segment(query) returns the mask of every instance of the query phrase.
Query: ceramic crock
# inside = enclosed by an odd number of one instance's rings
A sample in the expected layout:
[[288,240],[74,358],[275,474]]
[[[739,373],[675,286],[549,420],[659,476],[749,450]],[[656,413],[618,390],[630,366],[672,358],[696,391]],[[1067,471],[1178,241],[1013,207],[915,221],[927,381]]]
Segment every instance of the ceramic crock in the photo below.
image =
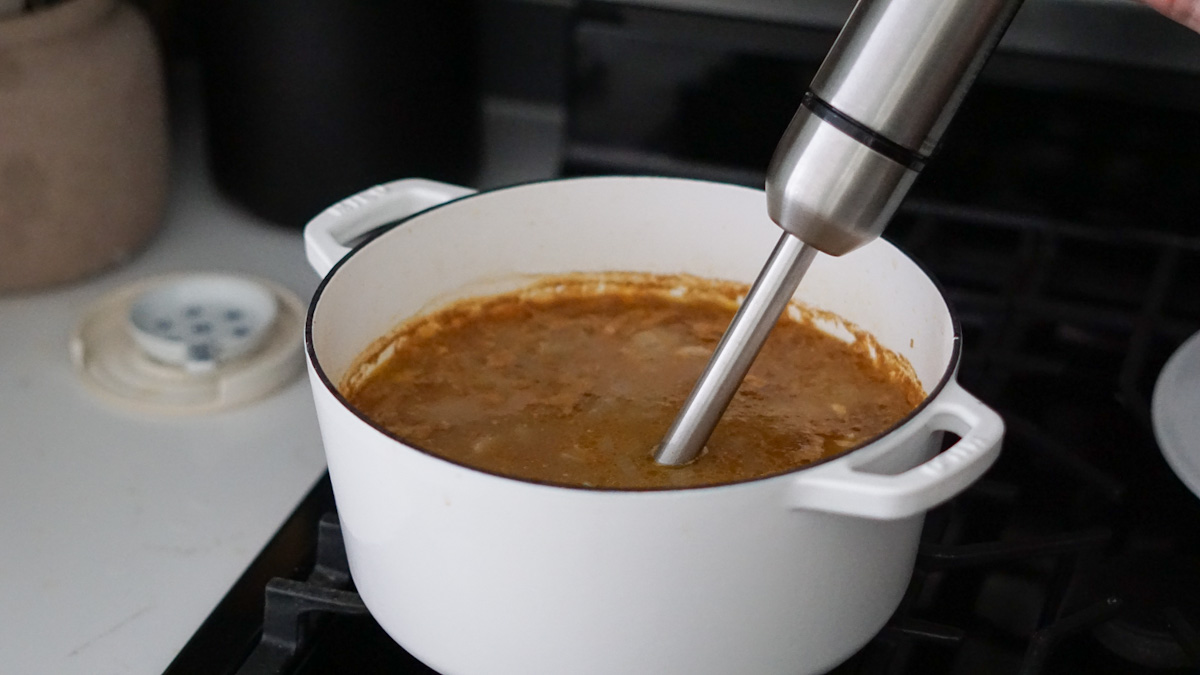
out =
[[[783,475],[715,487],[637,491],[556,487],[499,476],[440,459],[384,431],[350,406],[334,388],[358,354],[401,321],[456,298],[515,289],[541,274],[626,270],[752,281],[781,232],[768,218],[762,191],[715,183],[650,177],[599,177],[542,182],[481,193],[418,179],[385,184],[345,200],[315,217],[305,231],[309,261],[325,277],[310,306],[305,342],[312,388],[353,579],[372,616],[405,649],[444,675],[589,674],[703,675],[820,673],[849,657],[885,625],[909,582],[925,511],[962,491],[994,462],[1003,434],[1002,420],[954,381],[961,344],[955,321],[938,286],[912,261],[883,239],[841,258],[818,257],[797,292],[798,300],[852,322],[909,361],[929,395],[918,409],[884,434],[839,456]],[[350,250],[343,243],[382,225],[382,230]],[[943,430],[962,438],[939,455]]]
[[0,293],[32,290],[76,280],[132,258],[160,228],[169,179],[169,143],[162,66],[157,42],[150,25],[134,3],[123,0],[68,0],[47,4],[0,20]]

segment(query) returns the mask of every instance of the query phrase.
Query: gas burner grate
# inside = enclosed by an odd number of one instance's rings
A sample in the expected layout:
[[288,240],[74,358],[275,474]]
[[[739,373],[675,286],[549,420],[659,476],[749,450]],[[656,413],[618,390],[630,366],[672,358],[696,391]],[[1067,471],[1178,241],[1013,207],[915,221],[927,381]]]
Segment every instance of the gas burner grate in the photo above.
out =
[[1116,384],[1129,409],[1142,423],[1148,422],[1149,393],[1164,362],[1180,343],[1200,328],[1200,308],[1193,293],[1200,264],[1200,235],[1185,235],[1154,229],[1154,223],[1138,223],[1139,227],[1086,224],[1016,213],[914,200],[907,204],[886,235],[928,267],[944,286],[964,325],[967,345],[963,377],[987,398],[1002,397],[1005,389],[1029,377],[1051,377],[1086,384]]
[[319,520],[315,564],[304,581],[275,577],[266,584],[262,632],[258,643],[236,675],[285,675],[296,660],[310,645],[310,636],[319,629],[325,614],[356,616],[367,615],[367,610],[358,594],[347,589],[351,584],[349,567],[342,539],[340,524],[334,514],[328,512]]

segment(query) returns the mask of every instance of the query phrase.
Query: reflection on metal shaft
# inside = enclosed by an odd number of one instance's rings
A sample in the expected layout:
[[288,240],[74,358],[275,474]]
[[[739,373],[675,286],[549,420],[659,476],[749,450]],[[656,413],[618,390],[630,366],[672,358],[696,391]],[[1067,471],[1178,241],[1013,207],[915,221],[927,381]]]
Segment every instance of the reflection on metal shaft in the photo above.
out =
[[711,434],[773,327],[795,291],[817,252],[792,235],[784,233],[766,264],[718,345],[705,370],[655,453],[655,460],[661,464],[680,465],[688,463],[698,455]]

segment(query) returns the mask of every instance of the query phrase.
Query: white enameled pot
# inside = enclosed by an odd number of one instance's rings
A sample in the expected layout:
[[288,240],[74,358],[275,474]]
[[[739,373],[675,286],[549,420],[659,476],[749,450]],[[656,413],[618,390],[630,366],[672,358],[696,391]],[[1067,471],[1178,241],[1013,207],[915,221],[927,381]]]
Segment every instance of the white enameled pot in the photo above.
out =
[[[410,653],[445,675],[819,673],[846,659],[882,627],[901,599],[910,576],[925,511],[963,490],[986,470],[998,453],[1004,427],[999,417],[954,382],[960,346],[955,322],[939,289],[916,264],[882,239],[841,258],[819,257],[802,283],[796,298],[851,321],[910,362],[929,396],[916,411],[888,432],[840,456],[784,475],[717,487],[650,491],[622,491],[555,487],[493,475],[437,458],[383,431],[350,407],[334,388],[357,355],[403,320],[455,298],[520,288],[534,275],[589,271],[628,270],[752,281],[779,236],[760,191],[715,183],[648,177],[606,177],[550,181],[473,194],[467,189],[419,180],[391,182],[349,198],[316,217],[305,230],[309,261],[325,278],[311,304],[306,335],[309,372],[345,543],[356,587],[378,623]],[[351,251],[341,244],[383,224],[392,224]],[[943,430],[962,438],[938,455]]]

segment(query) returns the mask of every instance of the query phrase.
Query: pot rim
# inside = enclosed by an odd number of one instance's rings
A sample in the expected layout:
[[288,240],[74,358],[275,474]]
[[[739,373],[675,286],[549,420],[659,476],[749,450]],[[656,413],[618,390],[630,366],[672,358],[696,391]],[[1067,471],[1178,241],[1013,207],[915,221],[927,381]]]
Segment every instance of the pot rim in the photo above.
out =
[[311,299],[306,317],[304,335],[306,356],[321,383],[340,404],[373,429],[401,445],[430,457],[470,471],[517,483],[569,490],[606,493],[654,493],[708,490],[733,487],[781,478],[827,464],[869,447],[912,421],[930,405],[955,377],[961,357],[962,343],[962,330],[959,316],[941,284],[925,265],[892,242],[888,242],[917,267],[932,283],[947,309],[952,330],[950,359],[936,385],[914,409],[887,428],[856,446],[785,471],[738,481],[674,487],[653,487],[621,488],[573,485],[517,477],[483,469],[442,456],[387,430],[354,406],[343,396],[324,370],[316,354],[313,338],[313,325],[315,312],[327,286],[343,265],[381,236],[429,212],[460,201],[502,191],[549,183],[586,180],[632,178],[691,182],[728,186],[733,184],[710,180],[656,176],[606,174],[591,176],[541,179],[484,190],[451,199],[392,221],[382,223],[363,236],[330,269],[321,280]]

